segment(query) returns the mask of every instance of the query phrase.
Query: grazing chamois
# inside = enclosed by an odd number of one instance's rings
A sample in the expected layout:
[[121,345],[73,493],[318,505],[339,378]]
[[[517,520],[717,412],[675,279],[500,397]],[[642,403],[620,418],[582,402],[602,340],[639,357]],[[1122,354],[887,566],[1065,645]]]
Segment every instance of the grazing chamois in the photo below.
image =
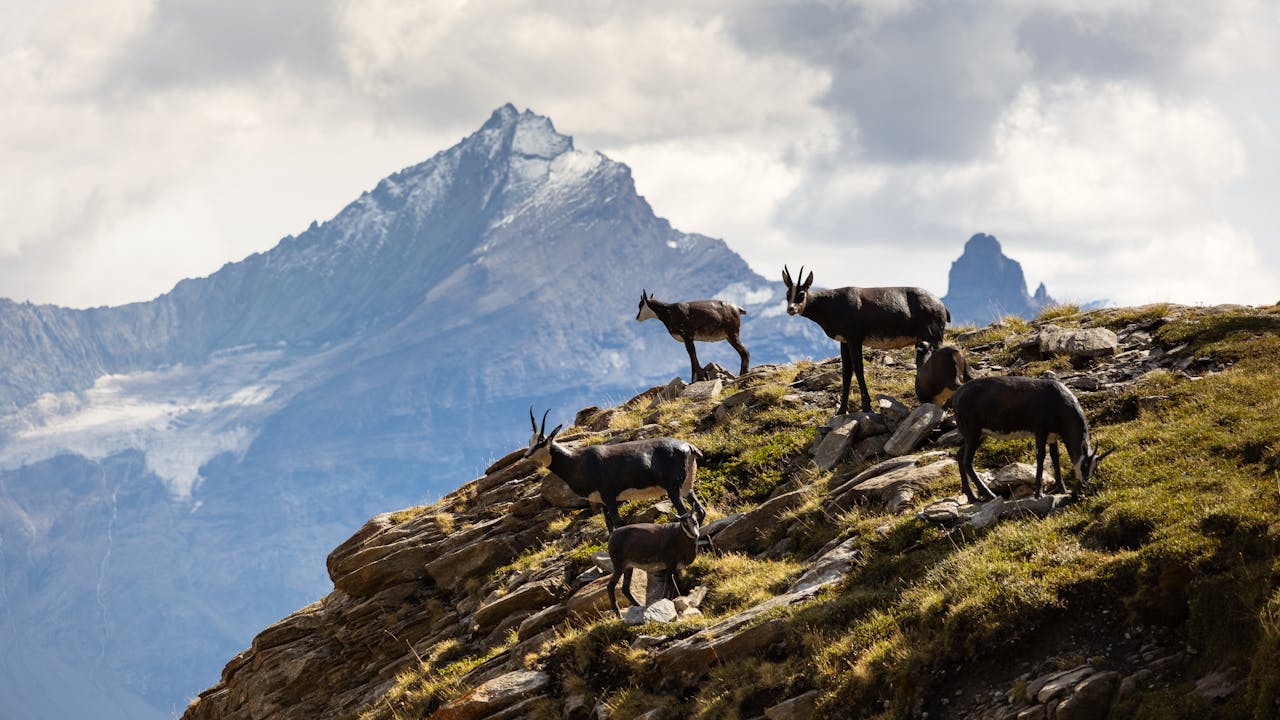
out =
[[643,321],[655,317],[662,322],[672,337],[684,343],[692,364],[692,382],[708,379],[697,358],[694,341],[711,342],[726,340],[741,355],[740,374],[744,374],[748,371],[750,354],[739,339],[740,319],[747,311],[739,305],[720,300],[704,300],[668,303],[659,301],[648,295],[646,290],[642,290],[636,321]]
[[945,406],[952,395],[962,384],[972,379],[966,358],[959,348],[952,346],[935,347],[929,341],[922,341],[916,345],[916,366],[915,389],[918,400],[922,403],[932,403],[941,407]]
[[703,454],[689,442],[673,438],[657,438],[571,449],[554,441],[563,426],[557,425],[548,436],[545,432],[546,412],[539,427],[530,409],[530,416],[533,432],[525,458],[530,458],[562,479],[577,494],[603,506],[607,529],[611,532],[621,524],[617,508],[621,501],[652,499],[666,494],[680,515],[688,512],[682,498],[689,499],[700,522],[705,516],[705,508],[693,492],[698,460]]
[[676,581],[676,570],[692,563],[696,556],[700,532],[699,521],[690,513],[681,515],[675,523],[656,524],[648,523],[630,525],[613,530],[608,541],[608,552],[613,568],[608,590],[613,610],[621,617],[615,591],[619,578],[623,578],[622,593],[633,605],[642,606],[630,591],[632,571],[637,568],[647,572],[663,572],[667,581],[667,598],[671,599],[681,594]]
[[803,282],[796,284],[784,265],[783,278],[787,288],[787,311],[790,316],[800,315],[817,323],[827,335],[840,343],[842,362],[842,387],[839,414],[847,413],[851,375],[856,375],[859,386],[863,412],[871,412],[871,398],[865,383],[862,350],[864,345],[880,349],[893,349],[913,345],[921,339],[937,345],[941,343],[946,323],[950,321],[950,313],[938,298],[926,290],[913,287],[893,287],[871,288],[848,287],[819,291],[810,291],[814,278],[811,270],[806,280],[802,268],[799,276]]
[[977,500],[969,485],[970,478],[987,498],[994,494],[975,472],[972,459],[987,430],[995,435],[1012,436],[1032,435],[1036,443],[1035,498],[1042,497],[1042,480],[1046,443],[1051,457],[1056,482],[1051,492],[1064,493],[1065,487],[1059,464],[1058,441],[1063,441],[1082,488],[1087,484],[1101,461],[1111,450],[1099,455],[1093,450],[1085,415],[1076,397],[1061,382],[1051,379],[1014,376],[993,376],[978,378],[964,384],[950,397],[958,428],[964,441],[957,455],[964,494],[971,501]]

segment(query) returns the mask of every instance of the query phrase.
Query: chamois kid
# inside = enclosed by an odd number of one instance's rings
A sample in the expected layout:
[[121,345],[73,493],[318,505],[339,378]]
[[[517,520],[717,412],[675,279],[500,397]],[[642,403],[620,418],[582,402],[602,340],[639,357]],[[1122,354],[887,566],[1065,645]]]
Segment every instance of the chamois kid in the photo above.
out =
[[608,543],[608,552],[613,568],[608,590],[613,610],[621,617],[615,591],[619,578],[623,578],[622,593],[634,606],[644,605],[631,594],[630,586],[633,570],[638,568],[643,571],[664,574],[667,581],[667,599],[673,598],[681,594],[675,578],[677,570],[692,563],[696,556],[700,532],[699,523],[691,512],[680,516],[677,522],[661,524],[643,523],[618,528],[611,533]]
[[646,290],[642,290],[636,321],[642,321],[653,318],[659,319],[673,338],[684,343],[692,365],[692,381],[708,379],[697,358],[694,342],[711,342],[726,340],[740,355],[741,361],[739,374],[744,374],[748,371],[750,354],[739,339],[740,319],[747,311],[739,305],[719,300],[704,300],[668,303],[659,301],[648,295]]
[[922,403],[932,403],[941,407],[946,405],[952,394],[964,383],[972,379],[966,358],[959,348],[952,346],[935,347],[929,341],[922,341],[916,345],[916,366],[915,389],[918,400]]
[[705,515],[705,508],[693,492],[698,460],[703,454],[689,442],[673,438],[657,438],[571,449],[554,441],[563,426],[558,424],[549,435],[545,433],[546,412],[540,428],[529,410],[533,433],[526,456],[562,479],[577,494],[603,506],[607,529],[611,532],[621,524],[617,508],[621,501],[650,499],[667,495],[680,515],[688,513],[683,497],[690,501],[700,521]]
[[1059,464],[1058,441],[1063,441],[1082,488],[1087,484],[1101,461],[1111,450],[1099,455],[1093,449],[1085,415],[1076,397],[1061,382],[1051,379],[1014,376],[993,376],[978,378],[964,384],[950,397],[958,428],[964,441],[957,455],[964,494],[971,501],[977,500],[969,484],[970,478],[985,497],[995,496],[974,470],[973,458],[984,437],[984,431],[1003,436],[1033,436],[1036,444],[1035,498],[1042,498],[1042,481],[1046,444],[1049,450],[1056,482],[1051,493],[1065,493],[1065,487]]
[[914,287],[885,287],[869,288],[847,287],[821,291],[810,290],[814,278],[812,270],[805,279],[802,266],[799,276],[802,282],[795,283],[784,265],[783,280],[787,288],[787,311],[790,316],[800,315],[817,323],[827,335],[840,343],[842,362],[842,386],[839,413],[847,413],[851,376],[856,375],[860,391],[863,412],[871,412],[871,399],[865,382],[862,350],[864,345],[880,349],[893,349],[909,346],[922,339],[936,345],[941,343],[946,323],[950,321],[950,313],[940,300],[927,290]]

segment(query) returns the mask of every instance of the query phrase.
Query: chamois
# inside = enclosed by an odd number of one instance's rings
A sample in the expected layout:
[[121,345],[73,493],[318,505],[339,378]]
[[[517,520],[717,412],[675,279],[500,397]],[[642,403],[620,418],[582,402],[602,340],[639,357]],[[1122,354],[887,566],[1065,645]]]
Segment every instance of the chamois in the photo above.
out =
[[608,552],[613,568],[608,587],[612,608],[621,617],[615,591],[619,578],[623,577],[622,594],[634,605],[643,605],[631,593],[630,586],[633,570],[637,568],[649,572],[663,572],[668,582],[667,597],[672,598],[681,594],[675,578],[677,570],[692,563],[696,556],[700,531],[699,522],[691,512],[680,516],[677,522],[662,524],[643,523],[621,527],[611,533],[608,543]]
[[935,348],[929,341],[922,341],[916,345],[916,366],[915,389],[918,400],[922,403],[932,403],[941,407],[945,406],[954,392],[964,383],[972,379],[966,358],[959,348],[952,346],[946,346]]
[[1044,459],[1047,442],[1056,481],[1051,493],[1063,493],[1065,488],[1059,465],[1058,440],[1063,442],[1082,487],[1087,484],[1101,461],[1111,450],[1099,455],[1093,449],[1084,413],[1078,401],[1068,388],[1057,380],[1016,376],[989,376],[975,379],[962,385],[950,398],[958,427],[964,441],[957,455],[964,494],[972,501],[977,500],[969,485],[970,477],[986,497],[994,497],[989,487],[979,478],[973,467],[974,455],[983,438],[984,430],[999,435],[1033,435],[1036,443],[1036,461],[1035,498],[1041,498]]
[[603,506],[607,529],[611,532],[621,524],[617,509],[620,501],[651,499],[666,494],[681,515],[688,512],[682,498],[690,500],[700,522],[707,512],[693,491],[700,450],[688,442],[673,438],[655,438],[613,444],[589,446],[573,450],[554,441],[563,425],[556,426],[549,435],[545,433],[546,412],[539,427],[530,409],[530,416],[533,432],[525,458],[530,458],[562,479],[577,494]]
[[935,345],[941,343],[946,323],[950,321],[950,313],[938,298],[926,290],[914,287],[885,287],[869,288],[847,287],[821,291],[809,291],[813,281],[812,270],[805,279],[802,266],[799,277],[803,282],[795,283],[784,265],[783,278],[787,288],[787,311],[790,316],[800,315],[817,323],[827,335],[840,343],[842,362],[842,386],[839,413],[847,413],[851,375],[856,375],[860,389],[863,412],[871,412],[871,398],[865,383],[862,351],[863,345],[880,349],[902,348],[924,339]]
[[739,339],[740,319],[747,311],[739,305],[720,300],[704,300],[668,303],[659,301],[648,295],[646,290],[642,290],[636,321],[658,318],[665,326],[671,336],[684,343],[692,364],[692,381],[707,379],[706,374],[697,359],[694,341],[711,342],[726,340],[741,355],[740,374],[744,374],[748,371],[750,354]]

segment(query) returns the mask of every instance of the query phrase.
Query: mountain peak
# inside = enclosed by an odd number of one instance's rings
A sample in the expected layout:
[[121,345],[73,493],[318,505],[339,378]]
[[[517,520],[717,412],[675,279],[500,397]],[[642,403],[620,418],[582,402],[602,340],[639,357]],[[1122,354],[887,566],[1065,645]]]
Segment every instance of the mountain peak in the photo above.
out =
[[1054,304],[1042,282],[1038,288],[1034,297],[1028,293],[1026,280],[1020,263],[1004,254],[1001,245],[995,236],[976,232],[965,244],[962,255],[953,262],[949,275],[948,293],[943,299],[956,323],[982,325],[992,322],[1006,315],[1031,317],[1044,307]]
[[1003,256],[1002,248],[998,240],[994,236],[982,233],[975,233],[966,243],[963,251],[963,255],[989,256],[993,257],[998,256]]

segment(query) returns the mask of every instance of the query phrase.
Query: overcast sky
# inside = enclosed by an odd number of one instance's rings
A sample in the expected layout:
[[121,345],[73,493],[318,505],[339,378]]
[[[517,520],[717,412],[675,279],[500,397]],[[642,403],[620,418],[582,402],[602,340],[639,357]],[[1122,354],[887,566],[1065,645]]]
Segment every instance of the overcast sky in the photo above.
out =
[[950,263],[973,232],[990,233],[1060,300],[1280,302],[1280,3],[1270,0],[1077,0],[794,2],[617,2],[221,0],[0,0],[0,296],[81,307],[151,299],[183,277],[204,275],[330,217],[382,177],[456,143],[506,101],[547,116],[581,148],[596,149],[632,167],[639,191],[679,229],[723,238],[759,272],[774,280],[783,262],[815,268],[819,286],[917,284],[943,295]]

